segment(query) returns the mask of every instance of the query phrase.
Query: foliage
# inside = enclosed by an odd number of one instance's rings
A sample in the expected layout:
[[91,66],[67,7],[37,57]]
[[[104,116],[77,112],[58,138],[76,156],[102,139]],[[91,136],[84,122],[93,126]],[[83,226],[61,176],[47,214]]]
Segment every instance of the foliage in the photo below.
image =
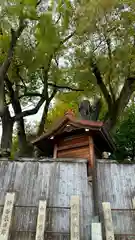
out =
[[[90,100],[91,104],[93,104],[93,101],[97,98],[91,97],[91,94],[87,95],[85,91],[83,92],[75,92],[59,93],[55,99],[55,101],[51,107],[50,108],[47,116],[47,120],[45,126],[45,128],[48,128],[59,119],[63,117],[66,111],[67,111],[70,109],[72,109],[74,111],[76,118],[80,118],[81,117],[79,113],[79,105],[81,101],[82,100],[86,98]],[[103,100],[101,101],[102,105],[102,109],[100,113],[99,120],[102,121],[104,120],[106,110],[106,106],[104,101]]]
[[134,28],[135,23],[134,6],[134,1],[131,0],[127,1],[122,0],[108,1],[94,1],[91,0],[87,1],[83,1],[82,4],[81,11],[77,13],[81,16],[77,20],[77,35],[74,39],[74,50],[69,57],[72,64],[71,64],[74,75],[78,80],[79,84],[85,86],[85,90],[88,90],[92,98],[96,94],[103,97],[108,108],[105,117],[105,121],[108,123],[110,131],[115,126],[118,118],[122,113],[124,109],[127,105],[135,89],[135,74],[134,70],[135,58],[135,50],[134,45],[135,41]]
[[[73,98],[72,94],[68,93],[67,95],[66,93],[66,97],[64,100],[64,97],[60,99],[59,98],[57,99],[56,100],[53,107],[49,110],[46,123],[45,128],[48,128],[53,124],[63,117],[66,111],[69,111],[67,110],[72,109],[75,113],[76,115],[78,112],[78,106],[76,100],[75,102],[76,98]],[[71,98],[69,97],[72,97],[72,100],[71,101],[67,101]],[[73,94],[74,96],[76,95],[74,94]]]
[[[1,55],[0,60],[1,65],[0,74],[0,116],[4,117],[8,112],[8,116],[13,122],[17,121],[20,129],[18,135],[20,138],[19,143],[25,140],[24,146],[26,146],[26,139],[23,118],[30,115],[37,113],[41,106],[45,103],[45,108],[42,113],[47,115],[49,106],[56,93],[61,89],[65,90],[67,82],[69,88],[69,83],[68,78],[65,78],[65,68],[60,66],[59,62],[66,52],[68,46],[68,42],[74,33],[74,27],[70,25],[73,24],[75,11],[75,6],[69,1],[55,3],[55,1],[48,1],[48,2],[33,0],[24,0],[20,2],[16,0],[11,1],[2,1],[0,11],[1,22],[0,25],[0,31],[1,35],[0,40],[0,51]],[[11,118],[9,111],[9,105],[11,102],[14,112],[14,116]],[[41,121],[41,134],[44,126],[44,121],[42,116]],[[30,109],[30,105],[32,105],[33,109]],[[4,109],[8,109],[6,114]],[[5,148],[10,148],[10,146],[5,146]],[[59,83],[65,86],[57,85]],[[6,131],[4,134],[8,137]]]
[[[7,108],[11,103],[14,111],[13,121],[18,122],[27,116],[37,113],[41,106],[44,104],[43,113],[40,122],[40,134],[43,132],[46,119],[51,102],[56,98],[56,104],[54,104],[48,116],[47,125],[63,113],[65,109],[71,106],[77,111],[77,106],[82,98],[86,97],[92,102],[98,97],[102,98],[103,106],[99,117],[106,122],[111,120],[110,129],[114,127],[118,118],[123,112],[129,101],[135,89],[135,75],[134,71],[135,59],[135,38],[134,29],[135,23],[134,4],[134,0],[113,0],[109,1],[105,0],[84,0],[79,2],[70,0],[62,1],[46,1],[26,0],[20,1],[16,0],[6,1],[2,0],[0,4],[0,65],[2,66],[4,62],[8,62],[8,66],[2,77],[0,75],[0,112],[3,98],[3,104],[6,104]],[[18,36],[13,48],[11,44],[14,36]],[[21,23],[21,32],[17,34]],[[12,54],[10,54],[10,63],[8,55],[12,49]],[[85,90],[79,92],[75,91],[76,89]],[[7,87],[7,76],[9,81]],[[15,107],[19,105],[19,110]]]
[[135,107],[134,103],[133,103],[125,109],[124,115],[120,120],[115,133],[114,136],[117,146],[117,150],[115,154],[116,159],[123,161],[124,159],[128,159],[132,161],[135,161]]

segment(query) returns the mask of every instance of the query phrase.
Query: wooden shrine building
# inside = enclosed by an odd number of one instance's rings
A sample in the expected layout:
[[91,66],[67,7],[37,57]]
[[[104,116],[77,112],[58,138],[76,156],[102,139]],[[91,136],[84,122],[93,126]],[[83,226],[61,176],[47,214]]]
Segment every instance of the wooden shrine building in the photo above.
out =
[[71,110],[66,113],[64,117],[57,122],[52,128],[42,135],[36,139],[33,143],[36,147],[42,151],[45,157],[56,158],[74,158],[87,159],[90,167],[93,167],[93,162],[95,158],[102,159],[102,152],[111,152],[115,149],[115,145],[109,133],[106,129],[103,122],[97,121],[93,121],[76,119],[75,114]]

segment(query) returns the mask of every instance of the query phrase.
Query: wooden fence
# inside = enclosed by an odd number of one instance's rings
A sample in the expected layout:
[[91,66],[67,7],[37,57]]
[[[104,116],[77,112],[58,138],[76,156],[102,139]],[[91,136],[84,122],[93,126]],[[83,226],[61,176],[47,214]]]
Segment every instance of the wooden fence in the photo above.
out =
[[[71,230],[71,196],[79,196],[79,200],[80,210],[79,214],[80,232],[80,239],[90,240],[91,236],[91,232],[90,225],[92,221],[93,213],[93,197],[92,184],[88,184],[87,173],[87,161],[83,160],[70,160],[57,159],[55,162],[50,159],[40,159],[37,161],[30,159],[21,159],[23,160],[11,161],[0,161],[0,224],[1,220],[7,192],[15,193],[15,200],[12,218],[12,223],[9,234],[9,240],[36,240],[37,220],[39,209],[39,201],[47,201],[46,210],[45,232],[44,239],[51,240],[70,240]],[[72,216],[75,216],[74,211]],[[76,231],[74,235],[77,235]],[[73,222],[74,225],[77,224]],[[39,225],[41,229],[40,223]]]
[[[8,240],[10,237],[10,230],[12,233],[12,231],[11,227],[12,223],[13,212],[15,204],[15,193],[7,193],[5,197],[5,201],[0,225],[0,240]],[[70,205],[70,240],[79,240],[81,239],[80,230],[80,200],[79,196],[71,196]],[[103,215],[104,235],[106,240],[123,239],[135,239],[135,236],[124,236],[124,234],[120,236],[116,236],[114,232],[113,222],[112,219],[112,215],[111,204],[108,202],[103,202],[102,205]],[[40,200],[39,202],[37,218],[37,225],[35,231],[36,231],[35,236],[35,240],[44,240],[46,239],[45,235],[46,229],[46,212],[47,204],[46,200]],[[102,224],[99,222],[92,222],[91,225],[91,239],[94,240],[101,240],[103,239],[102,228]],[[133,210],[135,210],[135,197],[132,202],[133,206]]]
[[[15,193],[7,193],[5,198],[5,202],[2,215],[0,227],[0,240],[8,240],[10,236],[11,225],[12,223],[13,212],[15,201]],[[80,209],[80,203],[79,196],[72,196],[70,202],[70,239],[73,240],[80,240],[80,221],[79,217]],[[35,240],[44,240],[45,238],[46,217],[46,209],[47,205],[46,200],[39,201],[38,213],[37,218],[37,224],[36,229]]]
[[[12,226],[13,215],[13,211],[15,203],[15,193],[7,193],[5,197],[5,202],[2,215],[0,227],[0,240],[8,240],[10,237],[10,230],[12,233],[11,224]],[[70,239],[73,240],[80,240],[80,201],[79,196],[72,196],[70,202]],[[39,201],[38,213],[37,218],[37,224],[36,229],[35,240],[44,240],[45,238],[46,218],[46,209],[47,205],[46,200]],[[92,239],[95,240],[102,240],[102,236],[101,223],[92,223],[91,229]]]

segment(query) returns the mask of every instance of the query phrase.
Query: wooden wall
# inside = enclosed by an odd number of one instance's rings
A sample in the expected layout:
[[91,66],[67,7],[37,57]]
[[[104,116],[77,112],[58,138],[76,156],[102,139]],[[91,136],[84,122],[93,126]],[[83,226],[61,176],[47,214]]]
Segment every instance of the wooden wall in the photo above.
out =
[[64,137],[61,139],[57,139],[56,141],[55,150],[54,148],[55,153],[55,157],[62,158],[79,158],[86,159],[89,161],[89,165],[92,166],[93,159],[92,151],[94,150],[93,148],[93,144],[91,147],[91,137],[87,135],[75,135],[68,137]]
[[[102,217],[102,202],[110,202],[112,210],[112,214],[114,230],[115,234],[135,234],[135,211],[132,211],[133,207],[132,204],[132,200],[135,195],[135,164],[118,164],[114,161],[108,160],[98,160],[97,163],[97,178],[98,196],[99,210]],[[131,239],[135,239],[135,237]]]
[[87,177],[87,165],[85,160],[79,160],[65,161],[61,159],[54,161],[55,160],[42,159],[38,161],[33,161],[29,160],[15,161],[0,161],[0,219],[3,210],[4,200],[6,192],[16,192],[16,199],[10,240],[12,239],[17,240],[34,240],[35,238],[36,224],[39,200],[47,200],[47,209],[46,232],[46,239],[69,239],[69,213],[70,199],[72,195],[79,195],[80,199],[80,211],[81,239],[90,240],[90,225],[93,213],[93,202],[92,187],[88,184]]

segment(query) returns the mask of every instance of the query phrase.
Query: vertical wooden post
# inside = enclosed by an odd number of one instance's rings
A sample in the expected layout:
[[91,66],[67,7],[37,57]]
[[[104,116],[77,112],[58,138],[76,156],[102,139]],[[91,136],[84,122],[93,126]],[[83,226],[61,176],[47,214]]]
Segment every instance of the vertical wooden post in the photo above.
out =
[[135,208],[135,196],[132,200],[132,204],[134,210]]
[[70,203],[71,209],[71,219],[70,223],[71,223],[70,229],[71,231],[71,235],[70,239],[73,240],[80,240],[80,221],[79,217],[80,209],[80,203],[79,196],[72,196],[71,199]]
[[56,159],[57,157],[57,144],[54,145],[53,158]]
[[109,202],[103,202],[102,204],[103,208],[104,222],[105,228],[106,240],[114,240],[114,235],[113,224],[112,220],[111,207]]
[[38,240],[41,239],[39,240],[44,240],[45,225],[46,217],[46,201],[39,201],[39,207],[38,212],[37,223],[36,234],[36,238],[34,239]]
[[91,228],[91,232],[92,240],[102,240],[102,232],[101,223],[92,223]]
[[5,198],[5,202],[4,206],[3,211],[1,222],[0,229],[0,240],[8,240],[9,236],[9,232],[11,224],[13,210],[13,206],[15,201],[15,193],[7,193]]
[[89,136],[88,139],[89,137],[89,158],[90,156],[89,163],[89,167],[92,168],[94,167],[94,146],[92,137]]

